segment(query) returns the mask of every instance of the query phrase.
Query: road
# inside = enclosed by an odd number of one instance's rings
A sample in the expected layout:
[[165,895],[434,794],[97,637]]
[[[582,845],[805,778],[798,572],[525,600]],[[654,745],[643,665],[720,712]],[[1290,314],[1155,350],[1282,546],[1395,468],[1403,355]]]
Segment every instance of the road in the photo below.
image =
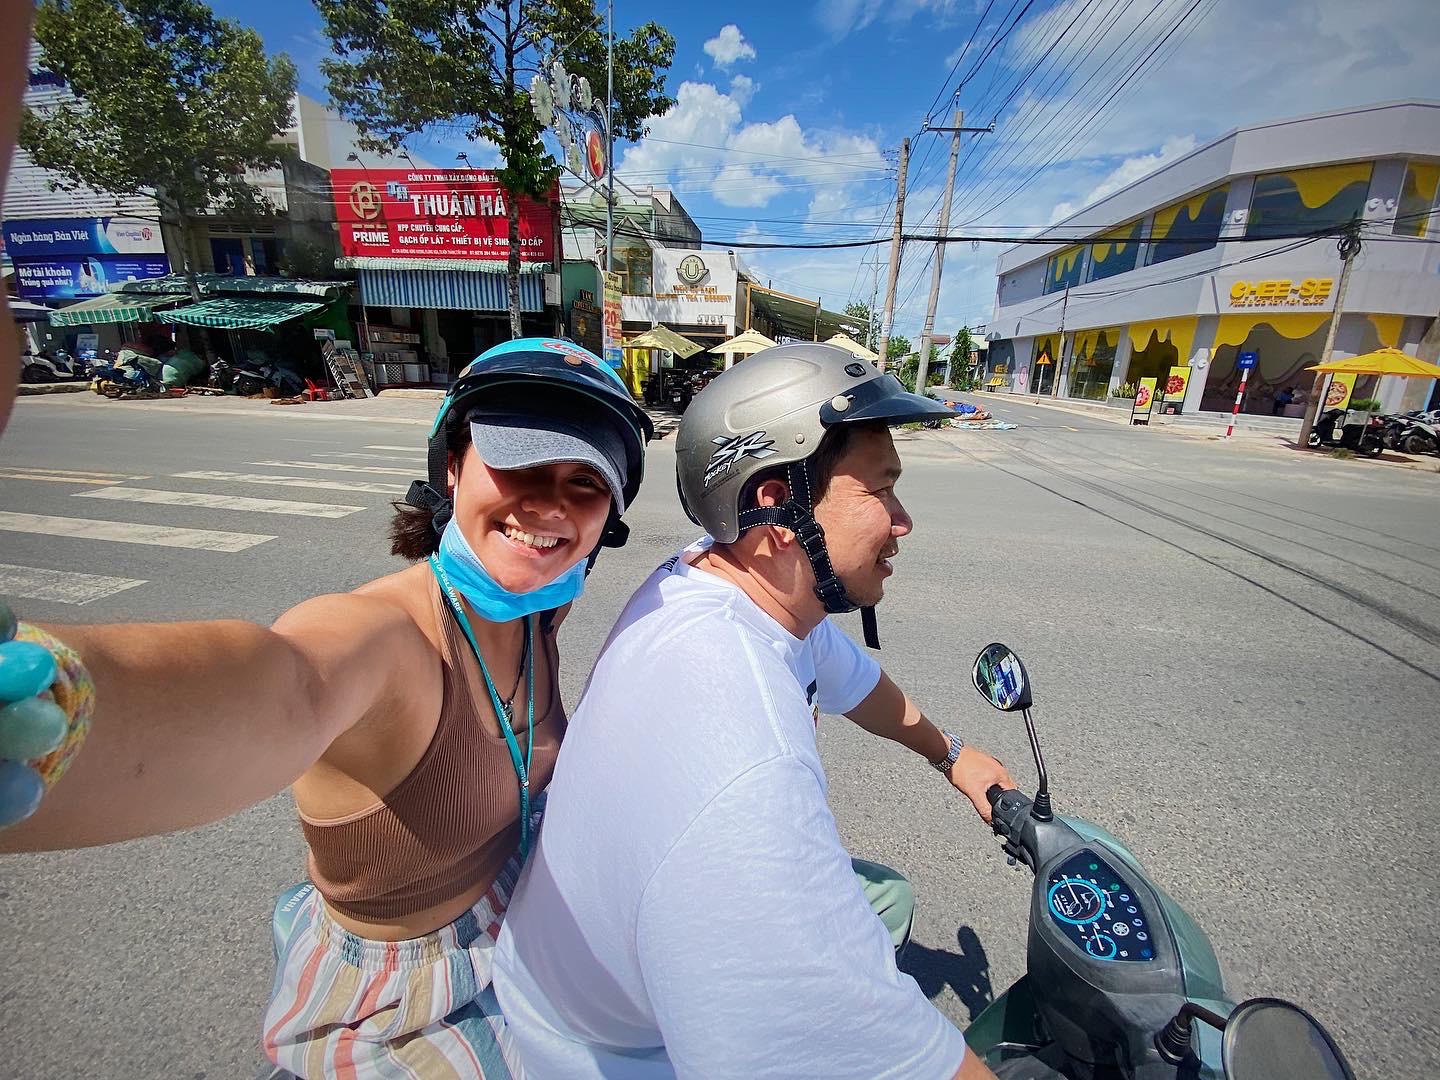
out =
[[[881,614],[884,665],[936,719],[1002,757],[1027,787],[1035,774],[1020,721],[989,710],[968,683],[970,660],[988,640],[1007,641],[1027,660],[1057,809],[1095,819],[1128,841],[1159,882],[1211,933],[1234,995],[1289,996],[1326,1022],[1366,1079],[1433,1075],[1440,1057],[1435,1007],[1438,816],[1427,795],[1440,748],[1433,707],[1440,681],[1440,476],[1134,430],[1070,413],[999,403],[1017,431],[902,433],[903,495],[918,524],[903,545]],[[222,403],[111,404],[87,396],[22,400],[0,452],[0,590],[26,618],[61,622],[233,617],[267,620],[307,595],[350,587],[400,566],[387,552],[388,504],[420,470],[428,404],[380,402],[265,410]],[[259,1067],[258,1020],[272,974],[267,922],[273,896],[303,875],[303,851],[288,795],[281,795],[225,823],[109,848],[0,860],[0,982],[7,1021],[0,1076],[246,1077]],[[986,830],[927,766],[838,719],[820,729],[836,817],[854,853],[894,864],[914,881],[921,905],[909,968],[945,1014],[961,1024],[1023,971],[1029,880],[1006,868]],[[629,547],[606,555],[564,631],[570,701],[630,588],[694,533],[673,494],[673,438],[654,445]]]

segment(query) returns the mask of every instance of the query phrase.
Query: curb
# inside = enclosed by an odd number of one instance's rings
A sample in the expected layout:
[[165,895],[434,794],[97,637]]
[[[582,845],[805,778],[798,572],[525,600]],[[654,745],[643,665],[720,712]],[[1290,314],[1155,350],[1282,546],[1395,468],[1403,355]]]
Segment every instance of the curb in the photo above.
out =
[[19,384],[17,392],[19,396],[45,395],[77,393],[89,391],[89,380],[81,382],[72,382]]
[[379,398],[408,399],[442,401],[447,393],[445,389],[403,388],[380,390],[375,396]]

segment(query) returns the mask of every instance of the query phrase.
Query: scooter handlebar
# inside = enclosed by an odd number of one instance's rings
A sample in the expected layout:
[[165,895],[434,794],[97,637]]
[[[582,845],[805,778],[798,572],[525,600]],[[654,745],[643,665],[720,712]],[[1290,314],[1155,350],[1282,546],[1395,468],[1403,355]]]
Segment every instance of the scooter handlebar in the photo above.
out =
[[986,795],[987,800],[992,808],[994,807],[1002,796],[1005,790],[999,784],[995,784],[986,789]]

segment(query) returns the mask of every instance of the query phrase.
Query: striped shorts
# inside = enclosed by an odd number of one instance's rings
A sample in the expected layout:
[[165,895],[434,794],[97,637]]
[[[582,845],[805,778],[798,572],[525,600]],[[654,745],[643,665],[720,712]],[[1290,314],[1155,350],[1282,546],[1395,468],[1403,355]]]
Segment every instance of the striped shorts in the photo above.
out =
[[392,942],[366,940],[340,927],[327,914],[317,891],[305,898],[283,951],[264,1022],[263,1038],[265,1053],[276,1065],[301,1078],[399,1077],[408,1080],[509,1080],[523,1076],[491,985],[493,952],[502,916],[519,874],[518,860],[512,859],[490,890],[454,922],[421,938]]

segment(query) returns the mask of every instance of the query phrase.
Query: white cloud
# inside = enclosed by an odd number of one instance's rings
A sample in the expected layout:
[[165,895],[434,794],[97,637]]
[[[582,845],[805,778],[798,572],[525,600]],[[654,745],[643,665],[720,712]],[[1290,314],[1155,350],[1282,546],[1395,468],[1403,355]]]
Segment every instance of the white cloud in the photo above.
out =
[[726,24],[715,37],[704,42],[703,49],[712,59],[718,68],[727,69],[736,62],[755,59],[757,54],[753,46],[748,42],[736,24]]
[[759,88],[758,84],[748,76],[742,74],[738,74],[732,77],[729,96],[743,109],[750,101]]
[[865,29],[882,17],[889,23],[902,24],[922,14],[933,14],[940,26],[947,25],[959,10],[969,15],[971,3],[954,0],[818,0],[812,11],[813,19],[837,39],[852,32]]
[[1062,220],[1081,208],[1088,206],[1146,176],[1172,161],[1182,157],[1195,149],[1197,141],[1193,135],[1168,137],[1157,152],[1127,158],[1111,172],[1084,197],[1075,203],[1064,201],[1056,204],[1050,218],[1051,223]]

